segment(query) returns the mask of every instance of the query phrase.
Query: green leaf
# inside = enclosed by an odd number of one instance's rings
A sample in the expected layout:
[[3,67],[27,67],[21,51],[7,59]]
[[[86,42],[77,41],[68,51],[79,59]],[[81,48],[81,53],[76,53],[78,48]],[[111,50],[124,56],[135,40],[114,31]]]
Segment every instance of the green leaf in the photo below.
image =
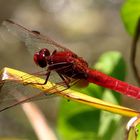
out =
[[140,16],[140,0],[126,0],[123,5],[121,11],[121,16],[126,29],[128,32],[129,33],[132,35],[134,35],[134,34],[138,20]]
[[130,119],[127,125],[127,130],[128,128],[126,135],[127,133],[127,139],[130,140],[140,140],[140,116],[136,116],[138,117],[134,117]]
[[[77,139],[84,140],[94,140],[92,139],[100,140],[104,139],[105,140],[111,140],[112,137],[115,131],[119,125],[119,122],[121,118],[121,116],[107,112],[91,108],[91,107],[79,104],[71,101],[69,102],[66,100],[61,100],[57,127],[58,133],[61,140],[66,140],[64,139],[71,140]],[[95,64],[94,68],[113,76],[122,80],[124,80],[125,76],[125,64],[123,59],[120,53],[111,51],[111,52],[104,53],[99,59],[99,61]],[[112,91],[93,84],[89,84],[87,88],[76,89],[79,91],[92,96],[96,95],[95,96],[102,99],[115,104],[119,104],[121,101],[121,95]]]

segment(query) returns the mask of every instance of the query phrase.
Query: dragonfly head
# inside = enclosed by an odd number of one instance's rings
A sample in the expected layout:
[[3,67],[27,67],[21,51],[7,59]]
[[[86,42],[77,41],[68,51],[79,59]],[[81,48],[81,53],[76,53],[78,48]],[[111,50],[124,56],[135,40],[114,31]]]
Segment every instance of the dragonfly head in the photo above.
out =
[[45,48],[41,49],[38,53],[37,51],[34,55],[34,62],[38,65],[43,68],[47,66],[47,57],[50,56],[50,53],[48,49]]

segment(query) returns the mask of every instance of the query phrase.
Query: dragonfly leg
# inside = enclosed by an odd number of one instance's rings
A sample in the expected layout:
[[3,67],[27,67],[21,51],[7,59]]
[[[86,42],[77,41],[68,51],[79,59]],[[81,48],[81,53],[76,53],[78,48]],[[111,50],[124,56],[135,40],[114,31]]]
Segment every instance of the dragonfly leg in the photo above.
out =
[[[67,87],[66,89],[70,88],[70,87],[75,85],[76,84],[80,81],[79,79],[75,80],[76,79],[73,80],[66,76],[59,73],[58,74],[64,82]],[[70,83],[71,83],[71,84],[70,85]]]
[[51,72],[49,71],[45,74],[46,76],[46,78],[44,83],[31,82],[29,83],[23,83],[26,85],[30,84],[43,85],[47,84],[47,82],[49,78]]
[[71,80],[68,78],[59,73],[58,74],[60,77],[64,82],[68,89],[69,87],[70,89],[70,85],[69,84]]
[[44,83],[42,85],[48,84],[47,83],[47,82],[49,78],[51,72],[50,71],[46,73],[46,77],[47,76]]
[[52,53],[53,56],[57,51],[58,50],[54,50]]

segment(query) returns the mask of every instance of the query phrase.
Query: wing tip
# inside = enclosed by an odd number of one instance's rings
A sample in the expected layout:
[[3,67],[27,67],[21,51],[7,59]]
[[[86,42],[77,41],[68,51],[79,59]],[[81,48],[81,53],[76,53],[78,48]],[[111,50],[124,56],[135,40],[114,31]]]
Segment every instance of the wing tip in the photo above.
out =
[[13,21],[9,19],[5,19],[2,23],[2,25],[9,26],[7,25],[13,24],[11,25],[15,24],[14,21]]
[[14,22],[13,21],[9,19],[5,19],[4,22],[8,22],[13,24]]

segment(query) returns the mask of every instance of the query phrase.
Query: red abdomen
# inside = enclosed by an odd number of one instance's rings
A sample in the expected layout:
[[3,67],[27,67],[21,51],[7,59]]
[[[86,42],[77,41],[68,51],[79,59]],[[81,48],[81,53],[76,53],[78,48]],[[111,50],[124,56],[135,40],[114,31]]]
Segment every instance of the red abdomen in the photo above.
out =
[[130,96],[134,98],[140,99],[140,88],[137,87],[129,84],[125,82],[119,80],[105,74],[95,70],[89,69],[87,70],[88,76],[87,80],[92,83],[94,83],[101,86],[111,89],[120,93],[124,94],[128,96]]

